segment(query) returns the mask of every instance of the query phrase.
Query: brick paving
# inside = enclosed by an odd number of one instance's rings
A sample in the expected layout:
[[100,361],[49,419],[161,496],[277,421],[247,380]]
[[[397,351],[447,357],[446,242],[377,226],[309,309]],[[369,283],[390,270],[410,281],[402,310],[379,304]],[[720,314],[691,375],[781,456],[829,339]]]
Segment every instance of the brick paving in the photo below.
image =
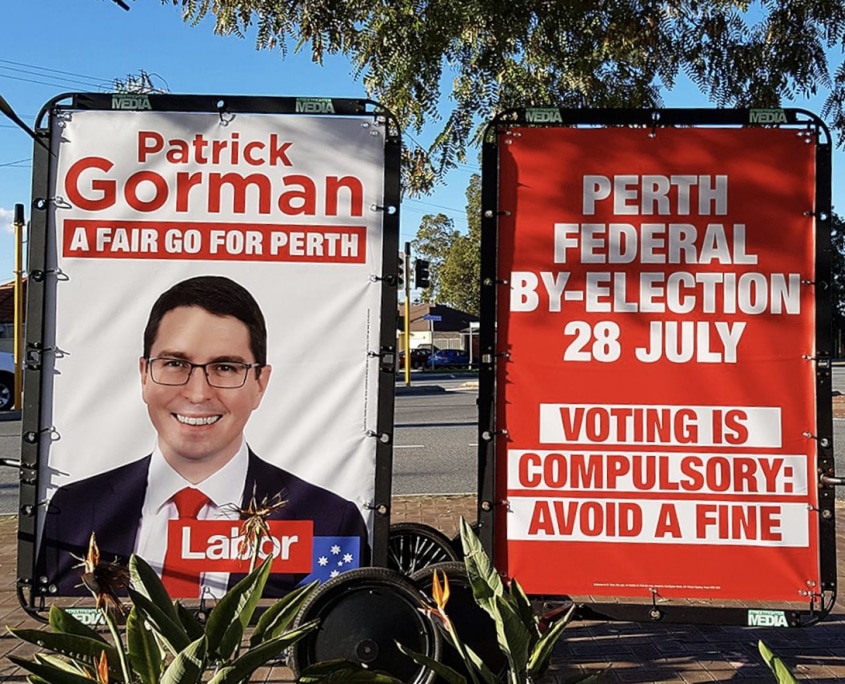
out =
[[[778,654],[802,682],[828,682],[845,681],[845,602],[840,597],[830,617],[815,626],[798,629],[730,627],[707,625],[648,624],[625,622],[582,621],[571,624],[555,651],[550,672],[543,680],[544,684],[563,681],[574,674],[604,670],[603,682],[647,683],[652,682],[772,682],[776,681],[757,654],[757,641],[762,639]],[[425,496],[394,497],[392,522],[421,522],[439,529],[451,538],[455,534],[459,517],[474,518],[475,496]],[[0,516],[0,625],[36,628],[42,625],[22,611],[15,593],[16,559],[16,518]],[[35,649],[4,633],[0,637],[0,682],[25,682],[25,674],[5,658],[9,655],[30,655]],[[291,671],[279,663],[258,671],[251,681],[270,684],[294,682]],[[845,520],[838,527],[839,585],[845,584]],[[840,520],[845,509],[838,509]]]

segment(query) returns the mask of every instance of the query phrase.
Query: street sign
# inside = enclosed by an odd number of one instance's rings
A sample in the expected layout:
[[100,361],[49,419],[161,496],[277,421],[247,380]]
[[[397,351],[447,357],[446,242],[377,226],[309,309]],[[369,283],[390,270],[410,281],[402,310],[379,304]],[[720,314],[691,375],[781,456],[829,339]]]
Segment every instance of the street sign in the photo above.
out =
[[436,322],[442,321],[442,316],[438,315],[434,315],[428,314],[430,315],[424,315],[421,320],[424,320]]

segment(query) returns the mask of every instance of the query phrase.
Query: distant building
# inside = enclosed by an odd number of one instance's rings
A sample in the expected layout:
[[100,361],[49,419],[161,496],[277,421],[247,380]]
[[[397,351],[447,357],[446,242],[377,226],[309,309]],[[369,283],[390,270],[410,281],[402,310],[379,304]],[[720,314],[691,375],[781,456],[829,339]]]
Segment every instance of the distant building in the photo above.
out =
[[[410,318],[410,348],[429,347],[433,346],[438,349],[460,349],[469,353],[472,349],[472,357],[476,359],[478,347],[477,338],[478,330],[475,324],[480,320],[477,316],[443,305],[424,303],[426,304],[411,304],[409,308]],[[399,307],[399,315],[397,341],[398,347],[402,349],[404,328],[404,302]]]
[[[0,351],[6,351],[11,352],[13,348],[14,326],[14,280],[0,285]],[[26,277],[22,280],[24,300],[26,295]]]

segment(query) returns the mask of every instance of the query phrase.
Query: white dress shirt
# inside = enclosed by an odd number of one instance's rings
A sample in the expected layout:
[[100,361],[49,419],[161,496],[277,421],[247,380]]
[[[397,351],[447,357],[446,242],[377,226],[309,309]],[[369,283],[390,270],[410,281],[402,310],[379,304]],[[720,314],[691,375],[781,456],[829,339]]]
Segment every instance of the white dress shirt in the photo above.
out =
[[[246,443],[242,442],[240,449],[225,466],[200,483],[194,484],[188,482],[166,462],[157,444],[152,453],[143,508],[134,550],[141,557],[160,575],[167,548],[168,521],[178,518],[176,506],[171,500],[174,494],[185,487],[193,487],[201,491],[211,501],[198,512],[197,520],[239,520],[237,509],[241,504],[248,466],[248,451]],[[226,592],[230,573],[222,572],[202,573],[200,580],[202,597],[220,599]]]

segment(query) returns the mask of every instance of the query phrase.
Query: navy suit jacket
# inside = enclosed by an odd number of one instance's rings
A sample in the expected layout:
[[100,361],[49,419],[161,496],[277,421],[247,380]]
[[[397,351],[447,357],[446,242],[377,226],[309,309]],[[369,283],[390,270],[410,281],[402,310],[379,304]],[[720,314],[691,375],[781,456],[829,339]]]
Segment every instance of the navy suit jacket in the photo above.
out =
[[[140,460],[59,488],[49,502],[36,565],[36,577],[43,577],[56,586],[60,596],[86,595],[89,591],[81,586],[79,563],[73,556],[82,557],[86,556],[91,532],[95,533],[102,561],[115,561],[126,566],[133,551],[146,492],[150,455]],[[242,508],[249,503],[255,486],[256,499],[271,501],[278,495],[286,504],[269,516],[268,520],[313,520],[313,536],[356,536],[360,538],[360,566],[369,564],[368,533],[361,513],[356,505],[327,490],[307,482],[261,459],[250,450],[246,480],[242,495]],[[272,573],[264,591],[264,597],[281,597],[297,585],[306,575]],[[245,575],[232,573],[230,577],[230,587]]]

